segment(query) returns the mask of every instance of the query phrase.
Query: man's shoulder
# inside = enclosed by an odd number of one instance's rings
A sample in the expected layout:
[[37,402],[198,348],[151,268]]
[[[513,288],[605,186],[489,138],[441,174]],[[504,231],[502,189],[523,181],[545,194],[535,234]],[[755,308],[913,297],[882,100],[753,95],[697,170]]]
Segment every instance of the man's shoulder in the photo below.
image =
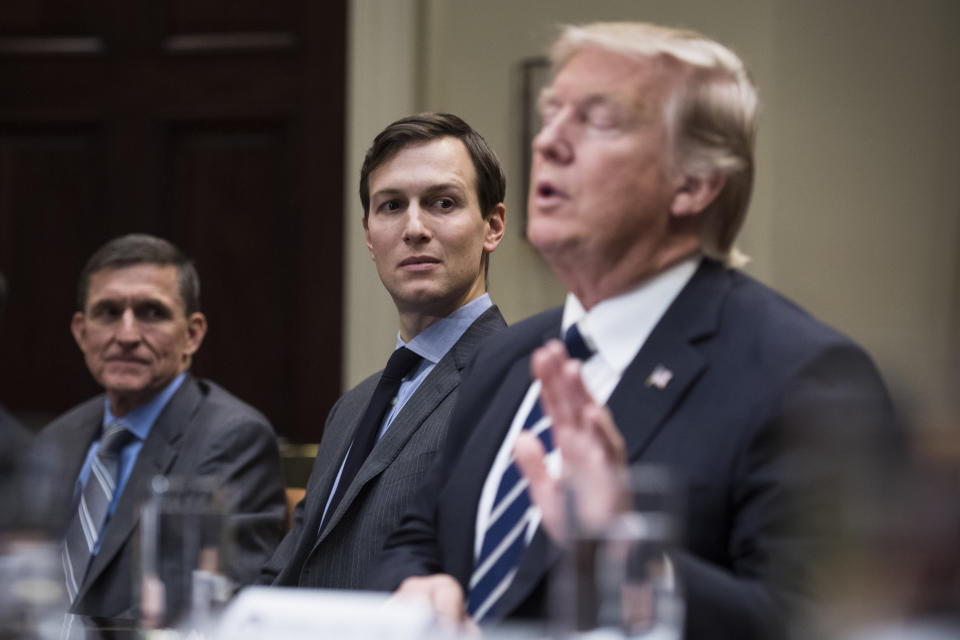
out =
[[104,404],[104,394],[100,394],[82,402],[63,413],[58,416],[41,429],[40,435],[77,425],[96,418],[101,419],[103,414]]
[[833,344],[854,345],[849,337],[822,321],[788,297],[744,273],[730,269],[729,276],[731,285],[729,294],[723,305],[722,312],[726,327],[749,333],[769,346],[780,345],[786,349],[802,349]]
[[[684,303],[687,316],[680,318],[678,314],[664,318],[667,324],[687,323],[688,335],[695,344],[702,344],[703,354],[712,360],[723,363],[722,370],[739,372],[733,377],[750,378],[757,384],[779,385],[804,373],[831,367],[842,378],[845,372],[850,372],[849,378],[879,379],[875,365],[867,351],[850,338],[817,318],[791,299],[740,271],[717,266],[694,289],[698,296],[688,296]],[[710,329],[700,333],[705,326]]]
[[184,381],[182,386],[170,401],[168,408],[174,407],[182,403],[189,404],[196,402],[198,412],[207,419],[214,419],[218,422],[262,424],[273,429],[265,415],[248,403],[233,394],[220,385],[207,378],[188,376]]
[[534,315],[512,325],[486,339],[483,345],[485,352],[492,355],[502,355],[508,357],[518,352],[528,351],[543,343],[550,337],[559,337],[559,330],[562,318],[562,307],[557,307]]
[[492,305],[477,318],[463,333],[454,345],[445,353],[438,366],[442,363],[449,362],[458,370],[462,370],[469,362],[480,347],[497,334],[502,333],[507,326],[506,322],[496,305]]
[[[486,344],[493,336],[502,334],[507,326],[503,317],[497,306],[493,305],[483,312],[463,333],[457,341],[442,357],[441,361],[451,358],[456,354],[469,359],[480,344]],[[358,383],[339,397],[338,404],[347,403],[356,400],[365,402],[373,392],[382,374],[383,369],[379,369]]]

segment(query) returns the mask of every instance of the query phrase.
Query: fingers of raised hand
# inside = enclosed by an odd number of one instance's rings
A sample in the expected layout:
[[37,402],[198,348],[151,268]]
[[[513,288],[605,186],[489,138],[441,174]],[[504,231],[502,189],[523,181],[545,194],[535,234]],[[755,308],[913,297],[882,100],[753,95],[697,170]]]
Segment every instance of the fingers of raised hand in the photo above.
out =
[[585,407],[582,416],[582,420],[586,428],[590,433],[601,445],[604,458],[610,463],[622,466],[626,464],[625,442],[621,433],[617,427],[608,408],[594,403]]
[[522,432],[518,437],[514,450],[515,460],[520,471],[528,481],[531,501],[541,509],[543,525],[549,535],[559,541],[562,535],[563,515],[563,506],[559,482],[551,476],[547,469],[544,448],[539,438],[528,432]]

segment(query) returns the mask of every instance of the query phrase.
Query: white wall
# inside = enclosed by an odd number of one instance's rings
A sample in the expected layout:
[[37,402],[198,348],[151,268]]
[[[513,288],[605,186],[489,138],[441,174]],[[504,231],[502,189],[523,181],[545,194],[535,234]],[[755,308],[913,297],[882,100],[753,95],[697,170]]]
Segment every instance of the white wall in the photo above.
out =
[[347,298],[344,379],[348,386],[382,366],[393,343],[397,319],[363,246],[355,188],[361,153],[381,127],[396,117],[418,110],[447,110],[461,115],[484,135],[500,155],[508,176],[508,233],[491,264],[491,294],[511,322],[561,302],[563,292],[522,237],[519,213],[526,195],[520,193],[519,62],[544,51],[559,23],[637,18],[697,29],[731,46],[746,60],[760,89],[763,109],[758,148],[758,182],[741,245],[754,259],[747,270],[867,346],[898,393],[932,407],[955,389],[960,313],[958,242],[960,238],[960,143],[958,79],[960,4],[953,0],[891,1],[869,0],[744,0],[719,2],[715,0],[354,0],[348,166]]

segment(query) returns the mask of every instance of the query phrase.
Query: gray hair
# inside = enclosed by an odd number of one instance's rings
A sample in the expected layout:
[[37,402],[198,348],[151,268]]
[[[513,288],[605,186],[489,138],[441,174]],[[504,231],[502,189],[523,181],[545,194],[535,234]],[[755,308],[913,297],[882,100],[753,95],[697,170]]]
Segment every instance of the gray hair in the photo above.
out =
[[757,123],[758,101],[756,88],[740,58],[728,48],[694,31],[675,29],[645,23],[611,22],[565,27],[551,49],[550,59],[555,73],[577,53],[585,49],[599,49],[634,58],[666,58],[675,60],[690,70],[676,92],[667,102],[665,118],[675,140],[676,162],[687,174],[703,176],[719,171],[727,178],[723,189],[702,214],[701,244],[704,254],[734,266],[741,266],[748,258],[735,248],[734,242],[745,218],[752,190],[755,170],[754,147]]

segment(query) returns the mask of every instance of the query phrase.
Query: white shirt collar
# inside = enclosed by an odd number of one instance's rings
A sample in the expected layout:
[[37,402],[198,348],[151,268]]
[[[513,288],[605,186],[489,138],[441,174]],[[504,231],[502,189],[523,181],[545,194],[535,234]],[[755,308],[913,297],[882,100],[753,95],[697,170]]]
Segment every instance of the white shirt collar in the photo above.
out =
[[702,259],[699,254],[681,262],[649,279],[626,293],[601,301],[588,312],[572,293],[568,293],[563,311],[562,328],[564,333],[575,322],[585,340],[620,376],[634,358],[667,309],[696,271]]

